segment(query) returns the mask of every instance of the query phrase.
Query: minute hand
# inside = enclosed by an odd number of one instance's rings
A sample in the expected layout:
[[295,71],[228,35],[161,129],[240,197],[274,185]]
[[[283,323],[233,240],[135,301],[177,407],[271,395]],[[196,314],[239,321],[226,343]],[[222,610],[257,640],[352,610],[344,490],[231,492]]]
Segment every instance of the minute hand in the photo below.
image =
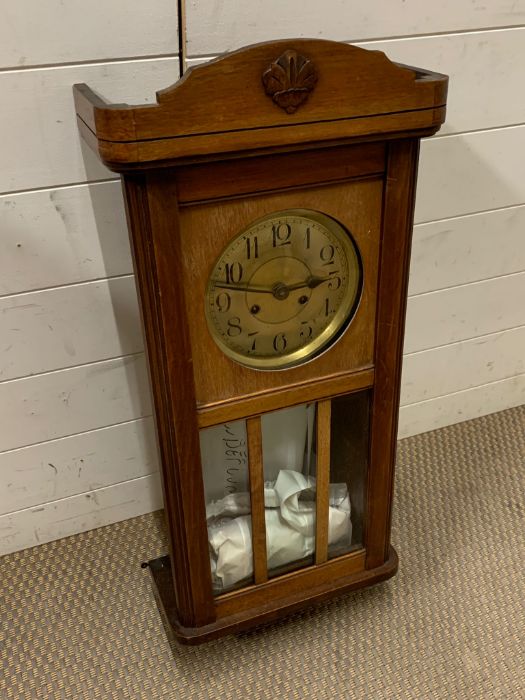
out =
[[267,293],[274,294],[274,288],[272,287],[252,286],[247,284],[245,285],[238,285],[218,282],[214,282],[214,286],[219,288],[236,291],[240,291],[262,293]]
[[323,283],[332,279],[331,277],[320,278],[313,276],[304,281],[289,285],[282,283],[276,283],[270,287],[245,284],[245,285],[223,283],[215,281],[214,286],[219,288],[236,291],[240,291],[260,293],[269,293],[275,296],[280,295],[303,288],[313,289]]

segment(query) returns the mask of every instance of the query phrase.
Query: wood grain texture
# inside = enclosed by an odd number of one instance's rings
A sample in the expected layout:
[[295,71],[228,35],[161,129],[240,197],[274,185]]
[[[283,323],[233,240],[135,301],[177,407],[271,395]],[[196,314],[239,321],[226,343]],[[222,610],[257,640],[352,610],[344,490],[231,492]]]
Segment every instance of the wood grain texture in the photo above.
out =
[[[194,70],[173,87],[158,94],[158,104],[144,107],[103,106],[85,85],[74,90],[81,128],[97,135],[100,156],[108,163],[108,149],[115,145],[121,164],[110,162],[124,177],[128,217],[139,286],[156,413],[170,545],[171,577],[157,586],[160,608],[168,600],[175,625],[204,631],[230,628],[231,618],[249,612],[253,624],[292,605],[291,600],[305,600],[393,574],[397,565],[388,545],[409,253],[419,139],[413,137],[434,133],[444,118],[447,77],[397,66],[381,55],[330,42],[291,40],[250,47]],[[224,409],[220,404],[278,394],[315,380],[324,388],[334,377],[369,369],[374,361],[373,409],[365,539],[365,550],[328,561],[328,503],[330,476],[330,397],[320,401],[317,440],[318,476],[316,541],[318,549],[315,565],[267,580],[263,454],[260,416],[247,418],[255,586],[213,599],[199,445],[198,409]],[[252,222],[271,212],[294,208],[320,210],[349,230],[360,252],[364,278],[358,308],[348,328],[328,351],[311,361],[282,372],[258,372],[237,365],[219,350],[208,333],[203,306],[210,272],[226,245]],[[307,55],[320,79],[297,116],[293,109],[277,114],[261,88],[261,74],[283,48]],[[377,141],[377,118],[391,119],[389,141],[349,149],[343,139],[362,137]],[[208,141],[199,145],[207,165],[190,165],[187,160],[202,135]],[[216,165],[224,158],[225,140],[234,139],[226,160],[243,157],[252,160]],[[234,176],[244,183],[241,193],[235,191],[232,183]],[[232,76],[236,79],[236,90],[227,90]],[[272,170],[281,170],[281,178],[274,178]],[[294,149],[301,142],[311,149]],[[278,129],[288,128],[286,139]],[[162,567],[151,568],[154,577]]]
[[326,562],[328,558],[329,498],[330,476],[331,414],[331,400],[324,400],[317,403],[317,427],[316,438],[317,450],[316,473],[316,525],[315,548],[315,561],[316,565]]
[[[384,202],[378,302],[376,325],[375,376],[371,415],[371,439],[367,497],[367,512],[365,532],[366,568],[373,568],[382,564],[388,556],[391,510],[401,373],[402,351],[411,241],[419,143],[415,140],[407,139],[389,145],[389,151]],[[397,264],[392,266],[392,260],[396,260]]]
[[[195,391],[191,371],[192,361],[180,266],[181,260],[176,193],[173,182],[171,195],[163,202],[162,176],[153,173],[147,178],[126,178],[125,185],[128,218],[143,313],[144,326],[154,399],[161,460],[161,469],[170,545],[173,578],[179,618],[183,624],[200,625],[211,622],[215,616],[212,593],[208,543],[205,525],[205,505],[197,421],[195,412],[187,408],[195,405]],[[176,346],[177,352],[169,351]]]
[[[97,137],[106,141],[139,141],[225,131],[220,125],[227,124],[230,131],[337,120],[415,110],[431,110],[446,103],[447,76],[414,72],[397,66],[389,61],[382,52],[371,52],[342,43],[317,40],[291,39],[249,46],[188,71],[177,85],[158,92],[158,105],[144,108],[104,109],[98,101],[93,110]],[[263,72],[286,50],[293,50],[309,58],[320,73],[320,78],[307,102],[294,114],[283,113],[267,96],[261,84]],[[81,112],[86,99],[91,100],[87,90],[75,91],[77,106]],[[209,99],[219,95],[224,98],[215,100],[213,114],[209,109]],[[232,79],[236,82],[233,90]]]
[[[508,27],[495,30],[493,24],[485,32],[480,24],[474,31],[421,36],[411,36],[373,41],[358,42],[362,49],[383,51],[392,60],[411,66],[424,65],[450,76],[446,123],[442,126],[441,135],[518,124],[525,122],[525,95],[513,87],[521,80],[525,65],[525,57],[523,53],[525,30],[524,26]],[[188,68],[210,59],[209,54],[205,57],[188,59]],[[221,38],[225,45],[219,47],[218,52],[225,51],[228,34]],[[392,20],[390,4],[386,15]],[[382,36],[390,36],[389,31]]]
[[198,417],[199,427],[206,427],[248,416],[323,399],[369,387],[373,384],[374,372],[372,368],[358,371],[344,372],[333,376],[329,376],[322,379],[317,378],[286,387],[236,399],[222,402],[198,410]]
[[385,166],[385,145],[382,143],[374,144],[306,150],[300,154],[299,159],[297,153],[287,153],[265,156],[254,159],[227,161],[183,167],[177,170],[177,188],[180,205],[207,200],[239,196],[262,192],[336,181],[344,181],[354,178],[382,174]]
[[[271,388],[289,386],[313,377],[319,378],[351,369],[357,370],[371,365],[373,354],[373,321],[375,305],[382,183],[379,179],[348,184],[337,184],[279,194],[267,194],[243,200],[230,200],[217,207],[205,204],[181,209],[181,225],[184,286],[193,292],[187,297],[188,317],[193,320],[190,326],[197,402],[200,407],[223,400],[243,397],[249,394],[261,393]],[[255,372],[233,363],[222,353],[209,334],[203,310],[207,279],[215,261],[228,241],[254,220],[268,212],[281,210],[291,207],[306,208],[323,211],[343,224],[353,235],[359,248],[366,272],[360,306],[347,331],[329,353],[320,356],[308,364],[282,372]],[[199,246],[193,245],[197,233],[201,242]]]
[[210,641],[226,634],[235,634],[253,627],[255,614],[258,624],[265,624],[304,608],[320,603],[334,596],[334,589],[341,594],[355,590],[365,585],[373,585],[389,578],[397,572],[398,560],[395,550],[391,548],[388,560],[383,566],[371,571],[343,574],[340,578],[314,582],[312,586],[298,591],[292,591],[284,595],[272,596],[263,607],[256,601],[257,608],[247,609],[225,616],[221,616],[214,622],[199,628],[188,628],[182,626],[176,616],[176,607],[168,573],[165,567],[151,571],[152,577],[153,589],[159,608],[168,628],[177,641],[191,645]]
[[216,602],[217,615],[218,619],[247,610],[262,607],[271,600],[284,602],[288,596],[303,594],[315,586],[335,581],[340,577],[364,572],[365,553],[361,550],[322,564],[304,568],[272,579],[261,585],[244,589],[219,597]]
[[256,585],[263,583],[268,580],[266,533],[264,491],[264,474],[261,417],[248,418],[246,423],[248,450],[251,511],[252,542],[253,556],[254,581]]
[[[358,141],[371,141],[374,137],[395,138],[403,129],[409,129],[413,136],[429,136],[435,133],[445,118],[445,107],[439,107],[432,110],[423,110],[327,122],[302,124],[291,127],[286,126],[200,135],[184,137],[151,139],[134,143],[98,140],[98,154],[109,168],[117,172],[127,169],[131,171],[141,168],[143,163],[160,162],[167,166],[177,163],[207,161],[210,152],[214,152],[226,158],[233,152],[247,156],[260,154],[266,149],[272,149],[276,151],[296,150],[319,146],[328,140],[336,143],[347,143],[350,138]],[[86,127],[87,133],[80,128],[83,137],[93,150],[97,150],[93,132]]]

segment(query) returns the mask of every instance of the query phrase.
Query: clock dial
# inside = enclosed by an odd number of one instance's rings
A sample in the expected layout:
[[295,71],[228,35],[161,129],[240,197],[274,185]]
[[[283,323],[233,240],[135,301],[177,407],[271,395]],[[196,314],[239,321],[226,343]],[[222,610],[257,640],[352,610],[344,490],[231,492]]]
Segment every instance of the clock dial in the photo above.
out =
[[337,339],[348,325],[357,306],[362,286],[361,262],[357,248],[349,233],[334,219],[315,211],[293,209],[270,214],[256,221],[233,239],[223,251],[213,268],[208,281],[206,296],[206,317],[211,335],[226,355],[244,365],[259,369],[281,369],[299,364],[318,355]]

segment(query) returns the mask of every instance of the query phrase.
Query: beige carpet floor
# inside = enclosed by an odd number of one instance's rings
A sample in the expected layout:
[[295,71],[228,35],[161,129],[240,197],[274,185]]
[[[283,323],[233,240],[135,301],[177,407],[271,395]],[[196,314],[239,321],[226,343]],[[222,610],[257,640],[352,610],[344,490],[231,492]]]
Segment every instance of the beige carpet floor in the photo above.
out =
[[396,578],[371,589],[351,594],[268,627],[198,647],[169,646],[150,589],[148,572],[139,568],[142,561],[166,553],[162,513],[145,516],[0,558],[0,696],[1,700],[50,699],[85,700],[202,699],[424,700],[525,698],[525,406],[402,441],[399,445],[393,539],[400,556],[400,571]]

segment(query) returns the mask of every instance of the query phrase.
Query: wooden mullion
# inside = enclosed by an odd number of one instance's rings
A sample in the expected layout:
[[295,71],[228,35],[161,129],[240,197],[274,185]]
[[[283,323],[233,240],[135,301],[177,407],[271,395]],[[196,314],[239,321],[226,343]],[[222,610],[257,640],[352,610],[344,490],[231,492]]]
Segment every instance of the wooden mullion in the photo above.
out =
[[265,583],[268,579],[265,516],[264,493],[264,475],[262,441],[261,416],[247,419],[248,456],[251,504],[252,538],[254,573],[255,584]]
[[316,541],[315,560],[316,564],[321,564],[327,561],[328,557],[329,498],[330,468],[331,400],[324,400],[317,403],[317,453],[316,476]]

